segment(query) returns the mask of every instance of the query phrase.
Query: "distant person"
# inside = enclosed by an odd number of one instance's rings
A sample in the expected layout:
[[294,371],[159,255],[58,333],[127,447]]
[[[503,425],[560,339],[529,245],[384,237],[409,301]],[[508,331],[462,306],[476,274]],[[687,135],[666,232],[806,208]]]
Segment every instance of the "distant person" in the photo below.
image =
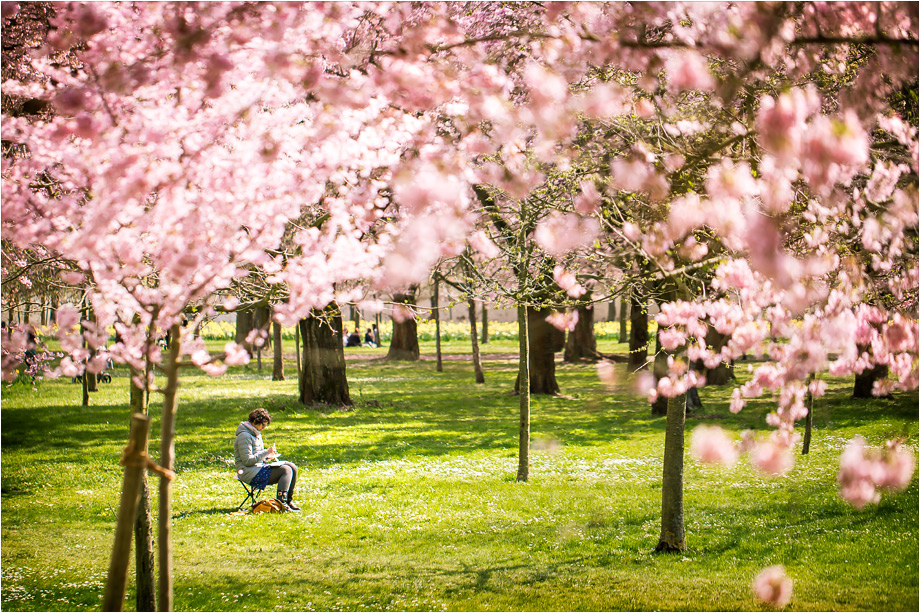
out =
[[277,459],[278,453],[274,445],[265,450],[261,433],[271,422],[272,418],[264,408],[258,408],[249,413],[248,420],[240,423],[236,430],[235,449],[235,460],[237,472],[240,480],[258,488],[277,483],[277,493],[276,498],[286,510],[299,512],[300,508],[292,501],[298,473],[298,467],[290,462],[279,462],[265,463]]
[[348,336],[345,346],[348,347],[361,347],[361,340],[359,332],[357,326],[354,331],[350,334]]
[[375,337],[372,329],[368,328],[366,332],[364,339],[364,345],[371,347],[378,347],[375,341]]

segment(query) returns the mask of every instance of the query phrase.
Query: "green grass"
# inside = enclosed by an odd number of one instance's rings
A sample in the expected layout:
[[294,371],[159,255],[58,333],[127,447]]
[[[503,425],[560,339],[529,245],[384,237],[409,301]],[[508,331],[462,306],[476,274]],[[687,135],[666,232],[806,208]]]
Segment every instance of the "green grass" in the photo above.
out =
[[[849,438],[860,433],[874,446],[901,435],[917,453],[917,394],[857,402],[848,398],[851,381],[832,379],[828,396],[816,402],[813,449],[785,479],[759,477],[744,461],[727,471],[701,466],[688,456],[685,467],[685,520],[690,551],[682,555],[654,555],[659,530],[664,418],[652,418],[645,401],[630,394],[627,382],[611,392],[602,388],[591,366],[561,365],[556,369],[563,396],[533,399],[531,482],[517,484],[517,398],[509,394],[516,372],[514,341],[486,344],[486,385],[474,385],[466,342],[445,342],[444,373],[435,372],[432,343],[422,343],[425,360],[413,364],[381,362],[386,349],[348,349],[352,411],[304,407],[298,404],[293,360],[287,363],[288,381],[270,382],[271,358],[266,354],[261,375],[252,364],[216,380],[193,372],[182,379],[173,517],[176,610],[762,610],[749,591],[752,578],[765,566],[782,563],[795,582],[791,610],[917,610],[918,601],[918,489],[916,477],[906,492],[884,495],[881,503],[858,512],[836,496],[837,459]],[[67,380],[4,388],[2,410],[2,609],[7,610],[98,610],[105,579],[122,471],[117,462],[128,435],[127,382],[124,370],[116,370],[114,382],[92,395],[90,408],[80,407],[80,387]],[[297,495],[303,514],[232,515],[244,492],[232,478],[232,440],[236,424],[257,406],[265,406],[275,417],[264,438],[301,467]],[[730,388],[702,389],[703,410],[688,419],[688,432],[699,423],[717,423],[737,433],[748,428],[764,431],[769,398],[753,402],[737,417],[727,411]],[[601,351],[623,353],[624,346],[605,342]],[[158,449],[156,421],[150,448]],[[133,591],[125,605],[133,611]]]

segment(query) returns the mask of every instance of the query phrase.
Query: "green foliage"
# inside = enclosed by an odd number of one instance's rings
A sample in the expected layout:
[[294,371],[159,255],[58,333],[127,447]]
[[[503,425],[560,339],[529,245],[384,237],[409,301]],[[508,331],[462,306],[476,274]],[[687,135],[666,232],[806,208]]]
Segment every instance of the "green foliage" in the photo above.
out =
[[[688,456],[685,465],[685,518],[690,552],[683,555],[652,555],[658,539],[664,418],[653,418],[645,401],[632,395],[627,379],[610,391],[601,386],[592,366],[559,365],[557,375],[565,396],[533,399],[533,463],[530,484],[515,483],[518,399],[510,394],[516,372],[515,344],[505,339],[486,346],[486,385],[475,385],[466,342],[445,341],[444,373],[435,372],[431,342],[422,341],[422,362],[390,364],[378,360],[386,348],[347,351],[353,409],[301,406],[296,399],[296,376],[272,383],[270,359],[260,376],[250,364],[216,380],[190,371],[181,385],[173,514],[176,610],[764,610],[751,596],[750,582],[762,567],[782,562],[795,583],[791,610],[914,610],[918,597],[918,490],[916,477],[905,493],[884,496],[881,503],[858,512],[836,496],[837,461],[846,441],[860,433],[874,446],[899,435],[917,452],[917,395],[858,402],[848,399],[852,381],[831,379],[829,395],[816,403],[813,449],[786,478],[763,478],[743,462],[726,471],[702,466]],[[27,386],[5,387],[2,408],[3,610],[98,610],[111,546],[122,470],[118,463],[128,435],[127,380],[124,369],[116,369],[114,382],[92,395],[92,407],[80,407],[80,387],[68,380],[46,381],[37,393]],[[232,477],[232,438],[237,423],[259,405],[276,417],[264,438],[301,467],[296,496],[302,515],[233,515],[244,493]],[[737,435],[749,427],[765,433],[764,417],[773,405],[769,399],[755,401],[736,417],[727,411],[731,388],[702,389],[703,410],[688,419],[688,434],[697,424],[719,424]],[[623,354],[626,346],[605,341],[600,351]],[[156,457],[158,425],[155,420],[151,448]],[[135,607],[131,590],[125,610]],[[749,376],[739,364],[740,383]],[[158,416],[157,396],[150,411]]]

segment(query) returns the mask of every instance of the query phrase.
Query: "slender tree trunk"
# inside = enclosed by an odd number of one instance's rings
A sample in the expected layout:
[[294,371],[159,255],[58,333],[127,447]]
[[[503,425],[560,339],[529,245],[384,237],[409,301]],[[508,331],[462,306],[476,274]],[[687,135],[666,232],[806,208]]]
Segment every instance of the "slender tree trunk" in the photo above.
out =
[[811,389],[811,383],[815,380],[815,376],[813,372],[809,377],[809,384],[805,402],[808,408],[808,413],[806,417],[805,430],[803,441],[802,454],[806,455],[809,453],[812,436],[814,399]]
[[123,458],[125,469],[115,533],[114,543],[102,605],[103,611],[121,611],[125,596],[130,558],[132,527],[136,516],[142,475],[146,469],[142,450],[146,448],[150,425],[149,418],[137,414],[132,416],[129,443]]
[[662,493],[662,514],[660,540],[656,548],[657,552],[672,552],[683,551],[687,549],[685,537],[683,514],[683,471],[685,408],[686,399],[684,395],[668,399],[663,470]]
[[[666,377],[668,373],[667,354],[662,350],[662,346],[660,340],[660,328],[656,334],[656,346],[653,364],[653,373],[656,385],[659,380]],[[651,414],[654,416],[666,416],[668,413],[668,398],[664,396],[659,395],[651,405]]]
[[628,301],[622,297],[618,298],[619,304],[619,329],[618,342],[627,342],[628,338],[627,324],[628,316]]
[[476,321],[476,311],[474,298],[470,297],[468,301],[470,326],[471,330],[472,355],[475,378],[476,383],[485,383],[485,380],[481,363],[481,359],[478,341],[478,335]]
[[529,450],[530,428],[531,398],[529,381],[530,377],[529,317],[528,309],[521,304],[518,308],[519,336],[519,382],[523,381],[524,385],[519,385],[519,463],[517,475],[517,481],[527,482],[529,477]]
[[568,333],[564,351],[564,362],[573,363],[583,361],[598,361],[597,344],[594,329],[594,307],[589,304],[580,304],[577,306],[578,320],[574,330]]
[[630,323],[631,327],[629,345],[628,372],[633,373],[647,368],[648,348],[648,325],[647,298],[643,297],[633,297],[630,306]]
[[488,325],[489,321],[487,304],[484,302],[482,302],[482,315],[481,338],[481,344],[488,344],[489,340],[489,334]]
[[[417,331],[417,324],[414,317],[410,317],[406,321],[400,322],[392,319],[393,331],[390,346],[386,358],[388,360],[416,361],[420,359],[420,352]],[[417,288],[412,288],[409,292],[395,295],[394,302],[415,306],[416,302],[415,293]]]
[[610,322],[616,321],[617,314],[616,305],[616,300],[612,298],[608,305],[607,321]]
[[361,328],[361,315],[360,311],[357,307],[353,305],[351,313],[354,326],[356,331],[360,334]]
[[431,299],[433,317],[435,322],[436,332],[436,372],[443,372],[442,354],[441,347],[440,317],[439,304],[439,278],[436,274],[433,281],[433,291]]
[[300,402],[304,404],[322,403],[332,405],[344,406],[353,404],[349,394],[342,338],[343,322],[339,307],[333,302],[321,311],[313,310],[310,317],[299,322],[303,344],[303,372],[300,389]]
[[295,326],[295,349],[297,373],[298,385],[298,390],[300,390],[303,384],[303,372],[301,359],[300,338],[300,326],[299,324]]
[[380,328],[381,321],[380,314],[376,312],[375,316],[374,333],[375,343],[379,349],[381,345]]
[[[136,594],[136,610],[144,612],[156,611],[155,555],[153,533],[153,524],[150,501],[150,490],[146,470],[141,473],[140,497],[137,509],[134,527],[135,543],[135,572],[137,589]],[[130,400],[132,414],[148,416],[148,397],[144,389],[137,386],[133,380],[129,382],[130,388]],[[145,439],[144,453],[148,453],[147,442]]]
[[[161,424],[160,459],[160,466],[169,471],[173,471],[175,455],[175,423],[178,406],[179,360],[181,341],[181,327],[175,323],[171,328],[171,339],[168,359],[165,366],[166,382],[163,400]],[[158,592],[158,603],[161,611],[173,611],[173,606],[172,554],[171,531],[171,506],[172,500],[171,477],[161,476],[159,490],[158,529],[158,565],[159,569]]]
[[273,334],[273,366],[272,381],[281,381],[285,380],[283,360],[282,333],[282,328],[279,322],[272,322]]

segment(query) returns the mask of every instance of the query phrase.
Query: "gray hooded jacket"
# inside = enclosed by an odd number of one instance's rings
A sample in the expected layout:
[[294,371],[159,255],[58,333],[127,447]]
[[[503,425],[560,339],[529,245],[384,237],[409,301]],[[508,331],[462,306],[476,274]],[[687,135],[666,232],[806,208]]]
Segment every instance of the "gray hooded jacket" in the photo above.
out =
[[259,472],[268,453],[264,446],[260,432],[247,421],[242,421],[236,430],[235,449],[235,461],[238,477],[246,483],[250,482]]

